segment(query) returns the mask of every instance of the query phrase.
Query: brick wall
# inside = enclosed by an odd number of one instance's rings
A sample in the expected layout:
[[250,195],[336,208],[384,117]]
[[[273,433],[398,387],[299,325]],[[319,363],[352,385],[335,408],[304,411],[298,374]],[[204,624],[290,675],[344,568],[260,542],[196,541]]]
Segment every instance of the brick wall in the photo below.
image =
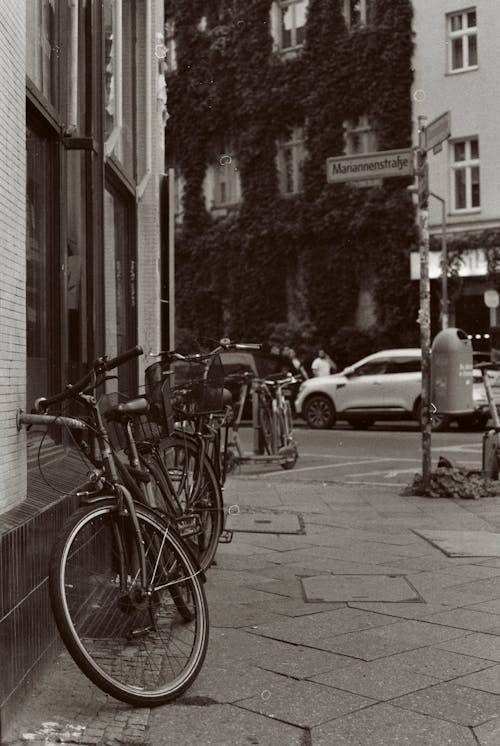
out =
[[26,498],[26,450],[24,433],[19,434],[16,427],[16,409],[25,407],[26,391],[25,368],[26,346],[25,319],[26,315],[25,292],[26,261],[25,254],[25,121],[25,6],[23,0],[3,0],[0,4],[0,133],[0,383],[0,497],[0,513]]

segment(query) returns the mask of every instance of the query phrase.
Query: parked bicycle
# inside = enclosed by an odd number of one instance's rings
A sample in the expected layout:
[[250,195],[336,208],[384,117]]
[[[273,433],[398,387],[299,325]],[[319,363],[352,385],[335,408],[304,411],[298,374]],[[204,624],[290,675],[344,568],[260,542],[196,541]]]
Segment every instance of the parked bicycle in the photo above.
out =
[[[121,460],[110,444],[110,437],[96,395],[108,372],[143,352],[137,347],[111,359],[99,358],[84,377],[55,396],[37,400],[34,414],[19,414],[19,425],[55,425],[86,435],[81,441],[93,464],[88,485],[78,493],[83,505],[72,515],[59,533],[51,555],[49,571],[49,591],[57,627],[69,652],[82,671],[102,690],[132,705],[160,705],[180,695],[193,683],[203,664],[208,642],[208,608],[202,584],[204,577],[198,564],[172,523],[163,514],[134,498],[147,495],[138,482],[126,477]],[[46,414],[55,404],[78,403],[85,415],[68,417],[64,413]],[[146,414],[150,405],[145,399],[120,405],[120,418],[127,413]]]
[[[240,378],[241,387],[237,413],[232,425],[232,437],[228,445],[231,467],[246,462],[278,462],[283,469],[290,469],[294,467],[298,458],[298,447],[294,435],[292,414],[290,402],[283,391],[301,379],[291,375],[284,377],[273,376],[265,379],[258,379],[245,372]],[[244,451],[239,432],[246,400],[250,395],[252,402],[252,424],[254,433],[253,454]]]

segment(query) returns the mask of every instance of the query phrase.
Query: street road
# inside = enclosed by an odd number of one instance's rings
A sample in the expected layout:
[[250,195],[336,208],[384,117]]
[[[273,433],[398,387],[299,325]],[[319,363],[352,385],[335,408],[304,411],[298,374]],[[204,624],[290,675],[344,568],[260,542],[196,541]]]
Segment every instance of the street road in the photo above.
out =
[[[286,471],[277,464],[242,464],[239,473],[243,476],[250,476],[257,479],[271,479],[334,482],[338,481],[361,484],[386,486],[398,489],[412,481],[414,473],[422,473],[421,433],[414,423],[385,424],[377,425],[367,430],[354,430],[348,426],[337,426],[330,430],[312,430],[298,422],[295,433],[299,448],[299,459],[294,469]],[[482,432],[463,432],[453,428],[449,433],[432,433],[432,468],[436,467],[439,456],[444,456],[458,465],[473,469],[481,469]],[[240,432],[247,450],[251,451],[252,433],[251,428],[243,428]]]

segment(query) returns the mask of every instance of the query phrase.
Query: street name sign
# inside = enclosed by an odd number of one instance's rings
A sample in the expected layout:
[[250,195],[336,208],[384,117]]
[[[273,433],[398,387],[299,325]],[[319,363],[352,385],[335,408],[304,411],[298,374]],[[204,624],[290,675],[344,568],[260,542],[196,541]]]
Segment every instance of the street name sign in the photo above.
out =
[[336,183],[352,181],[377,179],[393,177],[413,176],[413,153],[411,149],[401,149],[403,150],[383,151],[359,155],[335,157],[328,158],[326,162],[327,183]]
[[426,151],[436,147],[445,140],[449,138],[451,134],[451,116],[450,111],[446,111],[427,125],[424,132],[424,146]]

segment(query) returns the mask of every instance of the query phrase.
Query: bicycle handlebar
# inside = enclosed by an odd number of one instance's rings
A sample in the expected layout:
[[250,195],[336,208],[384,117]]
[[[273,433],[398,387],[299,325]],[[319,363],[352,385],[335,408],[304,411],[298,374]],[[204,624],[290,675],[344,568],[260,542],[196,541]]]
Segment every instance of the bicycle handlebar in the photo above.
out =
[[75,383],[67,385],[65,390],[51,397],[46,398],[42,397],[36,400],[34,406],[34,411],[45,411],[49,406],[69,398],[74,397],[86,389],[96,376],[118,367],[126,362],[143,354],[143,348],[138,345],[121,353],[113,358],[109,359],[105,356],[98,358],[92,365],[91,370]]
[[42,425],[57,425],[67,427],[71,429],[85,430],[88,426],[81,420],[65,416],[58,415],[54,415],[26,413],[19,411],[17,418],[17,426],[19,430],[21,425],[25,425],[29,426],[41,424]]
[[217,347],[207,353],[197,353],[188,355],[184,355],[175,350],[170,350],[154,352],[150,352],[147,354],[151,357],[162,357],[167,358],[170,360],[176,360],[187,361],[198,360],[214,356],[223,351],[236,350],[258,350],[262,349],[262,345],[259,343],[235,343],[226,338],[223,338]]

